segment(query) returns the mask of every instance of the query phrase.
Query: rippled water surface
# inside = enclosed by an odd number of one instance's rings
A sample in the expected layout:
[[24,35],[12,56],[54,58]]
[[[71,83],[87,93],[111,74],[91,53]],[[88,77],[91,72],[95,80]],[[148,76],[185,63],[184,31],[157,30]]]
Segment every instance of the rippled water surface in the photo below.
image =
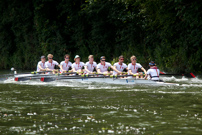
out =
[[195,134],[202,135],[202,79],[189,80],[180,78],[168,77],[170,78],[164,78],[164,80],[180,84],[179,86],[146,86],[142,85],[128,86],[122,86],[92,83],[60,82],[42,83],[44,82],[35,81],[15,82],[11,79],[0,82],[0,134],[84,134],[142,134],[157,135],[186,134],[193,135]]

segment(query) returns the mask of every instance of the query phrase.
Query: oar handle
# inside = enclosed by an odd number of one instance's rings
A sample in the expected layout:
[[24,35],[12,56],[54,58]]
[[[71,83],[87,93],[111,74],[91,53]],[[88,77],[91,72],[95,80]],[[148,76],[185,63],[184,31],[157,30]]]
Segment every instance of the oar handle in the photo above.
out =
[[75,74],[84,73],[82,72],[70,72],[66,73],[60,73],[56,75],[66,75],[71,74]]
[[42,73],[49,72],[54,72],[52,71],[34,71],[30,73],[33,74]]

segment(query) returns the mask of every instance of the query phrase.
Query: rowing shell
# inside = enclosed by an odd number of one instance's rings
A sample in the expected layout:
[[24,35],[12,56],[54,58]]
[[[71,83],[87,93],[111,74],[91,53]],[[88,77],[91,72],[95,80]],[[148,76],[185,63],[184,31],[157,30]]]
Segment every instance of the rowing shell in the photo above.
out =
[[65,76],[61,77],[63,76],[46,75],[48,74],[41,75],[25,74],[27,75],[23,74],[21,75],[17,75],[13,76],[16,78],[13,80],[18,81],[35,80],[41,81],[44,82],[58,81],[63,82],[89,82],[104,83],[111,84],[128,85],[140,84],[157,85],[177,85],[173,83],[168,83],[155,81],[142,79],[130,78],[117,78],[101,77],[79,77],[79,78],[75,76],[71,76],[69,77]]
[[94,77],[88,78],[78,78],[80,79],[72,78],[67,78],[69,79],[63,78],[65,79],[57,78],[46,78],[42,77],[41,80],[43,82],[55,81],[66,82],[90,82],[103,83],[110,84],[127,85],[143,84],[146,85],[178,85],[174,83],[168,83],[156,81],[142,79],[130,78],[92,78]]

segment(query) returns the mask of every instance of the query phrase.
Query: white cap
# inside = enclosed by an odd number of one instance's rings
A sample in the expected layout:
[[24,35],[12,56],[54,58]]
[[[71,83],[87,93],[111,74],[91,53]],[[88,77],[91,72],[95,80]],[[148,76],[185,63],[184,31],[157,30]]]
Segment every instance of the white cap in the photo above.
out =
[[79,54],[78,56],[77,54],[75,57],[76,60],[76,58],[80,58]]
[[79,54],[78,56],[77,54],[74,59],[75,61],[76,58],[80,58]]

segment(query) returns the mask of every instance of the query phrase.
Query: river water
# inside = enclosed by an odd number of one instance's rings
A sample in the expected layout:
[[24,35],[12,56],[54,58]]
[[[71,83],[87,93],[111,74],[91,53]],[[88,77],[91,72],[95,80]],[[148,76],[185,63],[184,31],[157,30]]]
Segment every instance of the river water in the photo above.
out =
[[164,77],[165,81],[173,82],[179,84],[179,86],[152,86],[138,85],[128,86],[91,83],[61,82],[51,82],[47,83],[36,81],[15,82],[13,78],[0,81],[0,134],[110,134],[131,134],[162,135],[180,134],[185,135],[202,135],[202,80],[198,79],[187,79],[171,77]]

